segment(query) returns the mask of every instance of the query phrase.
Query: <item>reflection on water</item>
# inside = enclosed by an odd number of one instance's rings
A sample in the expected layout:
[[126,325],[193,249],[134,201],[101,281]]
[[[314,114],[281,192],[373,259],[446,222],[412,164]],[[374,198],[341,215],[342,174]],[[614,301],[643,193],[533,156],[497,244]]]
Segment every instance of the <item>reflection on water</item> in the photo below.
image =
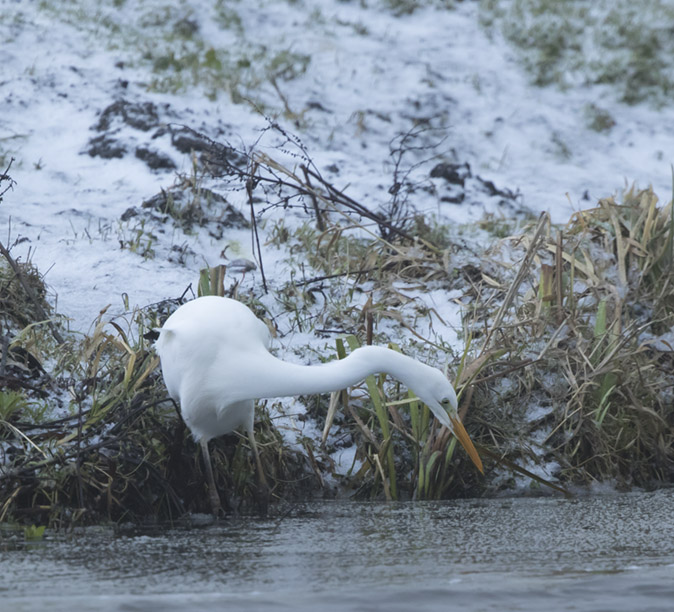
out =
[[573,499],[528,499],[464,500],[455,502],[386,504],[343,502],[301,504],[285,517],[265,520],[234,520],[200,528],[177,528],[147,533],[116,532],[111,529],[86,529],[70,536],[54,535],[37,544],[14,546],[0,543],[0,610],[174,610],[407,610],[671,610],[674,606],[674,491]]

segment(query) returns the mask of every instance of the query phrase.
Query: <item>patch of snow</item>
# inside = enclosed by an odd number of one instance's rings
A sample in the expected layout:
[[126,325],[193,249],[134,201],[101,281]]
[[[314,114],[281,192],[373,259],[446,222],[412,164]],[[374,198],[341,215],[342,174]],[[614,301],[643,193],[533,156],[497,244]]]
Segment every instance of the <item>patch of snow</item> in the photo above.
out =
[[554,406],[548,405],[533,404],[528,407],[527,412],[527,420],[530,422],[534,422],[544,418],[553,412],[554,412]]

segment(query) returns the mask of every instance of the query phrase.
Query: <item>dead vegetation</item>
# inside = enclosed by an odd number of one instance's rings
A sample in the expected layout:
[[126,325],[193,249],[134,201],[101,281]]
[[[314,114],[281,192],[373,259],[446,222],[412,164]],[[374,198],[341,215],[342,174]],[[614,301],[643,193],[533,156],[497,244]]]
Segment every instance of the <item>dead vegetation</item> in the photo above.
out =
[[[0,422],[2,430],[2,456],[0,520],[14,519],[53,524],[69,524],[73,521],[138,520],[147,517],[175,519],[189,512],[207,512],[209,508],[199,451],[167,396],[157,367],[158,359],[145,336],[163,314],[175,308],[176,302],[164,302],[146,310],[133,312],[129,321],[107,319],[101,314],[92,332],[82,340],[69,339],[54,352],[60,357],[52,390],[66,394],[59,418],[53,419],[55,397],[47,397],[43,418],[33,419],[27,410],[28,396],[3,410]],[[242,510],[255,505],[254,471],[244,437],[232,436],[216,443],[213,455],[221,485]],[[277,484],[274,494],[280,498],[293,497],[293,488],[306,478],[302,458],[285,448],[268,419],[261,418],[257,433],[263,462],[270,476]]]
[[[575,214],[563,229],[552,227],[546,219],[534,230],[504,239],[485,256],[491,278],[477,286],[475,316],[472,326],[474,338],[486,335],[482,351],[498,345],[499,359],[484,366],[473,384],[476,393],[471,413],[501,450],[517,457],[529,444],[526,440],[536,437],[536,453],[558,464],[558,477],[569,484],[610,480],[624,487],[671,482],[674,471],[673,428],[674,421],[671,329],[674,322],[674,277],[672,241],[674,226],[671,203],[661,208],[653,191],[631,189],[624,193],[619,203],[613,197],[600,200],[595,208]],[[509,373],[509,387],[495,404],[489,392],[501,370],[519,364],[528,364]],[[490,303],[496,294],[506,295],[498,310],[480,308],[480,303]],[[518,252],[526,254],[521,264],[514,267],[502,262]],[[539,419],[531,421],[526,409],[537,406]],[[511,412],[504,428],[504,409]]]
[[[441,339],[422,334],[420,323],[440,315],[416,304],[399,287],[458,292],[463,314],[462,348],[452,358],[463,421],[485,457],[486,479],[479,478],[449,432],[437,426],[427,408],[396,383],[378,375],[314,408],[306,397],[309,417],[325,424],[322,445],[306,437],[290,447],[261,402],[255,431],[274,501],[326,493],[326,477],[333,475],[332,451],[356,445],[354,465],[340,482],[361,498],[433,499],[482,494],[510,488],[515,471],[555,487],[609,480],[622,487],[670,484],[674,475],[673,428],[674,221],[671,203],[661,207],[651,190],[628,189],[619,201],[604,198],[592,209],[577,213],[564,228],[553,226],[545,215],[509,236],[510,224],[490,219],[491,235],[499,237],[486,253],[459,252],[450,233],[423,217],[399,218],[399,225],[357,203],[321,177],[298,141],[287,138],[296,145],[297,165],[291,169],[269,156],[245,151],[226,155],[228,147],[215,144],[199,163],[247,194],[261,269],[266,248],[285,248],[292,278],[272,288],[287,325],[336,339],[321,359],[341,358],[361,343],[381,343],[443,363],[450,349]],[[151,345],[153,332],[183,299],[167,300],[117,319],[102,312],[87,337],[62,334],[46,301],[44,284],[29,263],[15,262],[6,250],[0,271],[3,333],[0,403],[0,519],[57,525],[103,520],[173,519],[209,508],[200,455],[165,392]],[[256,508],[255,472],[245,436],[231,435],[213,441],[211,451],[217,483],[235,510]],[[227,286],[224,267],[203,271],[197,292],[231,295],[246,302],[274,328],[279,314],[268,312],[256,294],[242,292],[237,280]],[[311,215],[307,221],[291,228],[278,221],[259,228],[266,210],[294,201]],[[13,366],[23,354],[23,366]]]

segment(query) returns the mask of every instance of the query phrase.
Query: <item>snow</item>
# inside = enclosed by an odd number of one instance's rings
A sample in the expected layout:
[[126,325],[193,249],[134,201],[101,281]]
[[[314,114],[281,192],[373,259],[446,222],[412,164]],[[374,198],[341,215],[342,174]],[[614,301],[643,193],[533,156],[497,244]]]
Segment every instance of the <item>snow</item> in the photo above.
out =
[[[195,287],[200,267],[222,263],[222,249],[229,244],[233,258],[256,259],[249,230],[236,229],[217,241],[205,232],[186,233],[177,229],[156,235],[155,258],[144,258],[118,244],[138,230],[134,220],[121,222],[121,214],[174,184],[175,171],[150,169],[132,153],[134,146],[147,145],[172,158],[180,172],[190,174],[192,160],[172,147],[169,135],[115,123],[109,132],[129,149],[122,158],[104,159],[86,153],[101,112],[116,100],[155,104],[162,123],[185,124],[249,149],[257,142],[268,120],[245,102],[233,103],[234,93],[252,99],[289,131],[301,138],[317,167],[353,199],[376,209],[387,202],[392,179],[391,142],[421,121],[429,129],[418,137],[438,158],[411,171],[412,179],[429,182],[428,173],[435,162],[469,163],[473,174],[519,194],[519,207],[535,212],[548,211],[557,222],[636,181],[642,186],[651,185],[664,202],[670,198],[674,107],[625,106],[608,87],[538,88],[530,84],[516,53],[500,35],[480,27],[478,2],[459,2],[452,10],[428,7],[397,17],[378,2],[252,0],[230,5],[237,18],[228,23],[221,5],[188,0],[173,4],[155,0],[115,2],[39,3],[4,0],[0,17],[1,48],[0,159],[16,158],[10,172],[17,184],[0,205],[0,235],[10,246],[18,238],[28,239],[12,247],[13,257],[33,260],[53,290],[59,311],[70,318],[73,330],[86,332],[100,311],[112,303],[111,314],[124,312],[124,295],[133,308],[180,296],[191,282]],[[177,57],[194,49],[204,57],[209,48],[223,61],[257,58],[267,63],[288,53],[310,58],[305,71],[290,80],[278,75],[274,82],[253,65],[238,83],[191,79],[189,71],[152,73],[152,60],[171,51]],[[507,217],[517,214],[470,182],[465,201],[457,205],[438,199],[442,181],[434,180],[435,189],[414,191],[410,199],[416,209],[456,228],[490,213]],[[461,308],[457,294],[411,287],[403,291],[420,306],[436,311],[432,329],[420,331],[460,350]],[[263,298],[268,309],[278,312],[284,336],[275,346],[286,359],[314,337],[296,329],[270,295]],[[264,246],[263,260],[272,291],[289,277],[283,248]],[[586,106],[601,103],[617,124],[609,131],[597,132],[586,126]],[[193,40],[167,36],[167,28],[181,19],[188,19],[198,26]],[[185,245],[194,252],[183,265],[166,260],[172,245]],[[257,147],[278,159],[277,141],[263,134]],[[270,211],[269,218],[301,222],[301,211]],[[246,273],[241,290],[261,285],[260,271]],[[163,91],[158,80],[172,78],[186,81],[174,91]],[[248,218],[244,193],[226,196]],[[352,451],[345,450],[339,463],[352,464]],[[413,156],[406,167],[422,160]]]
[[[291,81],[276,80],[293,110],[306,108],[309,101],[319,102],[325,110],[307,109],[299,133],[320,169],[334,162],[339,166],[338,183],[356,200],[377,206],[387,199],[389,141],[412,127],[412,118],[424,118],[447,139],[447,157],[469,162],[475,172],[501,186],[521,191],[523,205],[535,212],[548,209],[558,222],[589,202],[581,200],[586,190],[592,200],[616,192],[626,180],[653,185],[663,199],[669,193],[673,110],[613,103],[601,88],[542,89],[531,86],[507,43],[479,27],[477,3],[459,3],[454,10],[423,9],[398,18],[374,3],[363,5],[329,0],[308,4],[259,1],[236,5],[244,35],[221,28],[197,2],[183,1],[172,15],[193,18],[204,41],[214,47],[260,39],[272,50],[289,50],[311,57],[306,73]],[[17,157],[11,173],[17,184],[0,209],[3,225],[11,224],[12,236],[30,239],[14,249],[14,256],[31,256],[58,296],[59,309],[73,319],[73,328],[84,330],[108,302],[119,308],[121,293],[127,293],[133,306],[180,294],[204,263],[217,264],[216,248],[206,241],[191,244],[199,256],[187,269],[160,260],[141,260],[133,253],[118,250],[119,215],[172,183],[171,172],[153,172],[131,154],[108,160],[83,154],[99,113],[117,98],[171,105],[172,121],[227,130],[228,139],[251,146],[265,120],[247,106],[230,102],[225,91],[212,101],[198,85],[173,94],[148,91],[152,76],[121,35],[107,33],[103,17],[120,25],[132,24],[128,38],[149,32],[140,25],[162,2],[150,0],[97,8],[98,3],[81,3],[80,13],[41,10],[35,3],[4,2],[1,61],[6,70],[0,107],[0,140],[4,157]],[[480,216],[488,204],[439,205],[432,197],[418,197],[414,203],[418,210],[435,212],[459,225]],[[584,127],[583,108],[600,99],[617,123],[609,133],[597,133]],[[269,82],[262,82],[258,96],[273,110],[283,110]],[[151,144],[165,148],[182,170],[189,170],[190,158],[175,153],[166,139]],[[133,141],[145,135],[125,126],[119,135]],[[560,142],[569,153],[560,157]],[[249,249],[241,256],[253,259]]]

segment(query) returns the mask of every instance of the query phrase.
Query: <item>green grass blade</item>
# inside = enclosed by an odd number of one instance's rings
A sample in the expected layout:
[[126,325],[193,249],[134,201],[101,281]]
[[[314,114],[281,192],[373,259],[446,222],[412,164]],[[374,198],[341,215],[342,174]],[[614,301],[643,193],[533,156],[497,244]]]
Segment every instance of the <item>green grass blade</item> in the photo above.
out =
[[[387,411],[382,400],[383,395],[378,386],[374,375],[369,375],[365,381],[382,433],[382,437],[386,441],[392,438],[390,430]],[[393,500],[398,499],[397,491],[396,476],[394,457],[394,444],[391,440],[386,453],[386,468],[388,472],[390,493]],[[360,344],[357,338],[353,334],[346,337],[347,343],[352,351],[359,348]]]

